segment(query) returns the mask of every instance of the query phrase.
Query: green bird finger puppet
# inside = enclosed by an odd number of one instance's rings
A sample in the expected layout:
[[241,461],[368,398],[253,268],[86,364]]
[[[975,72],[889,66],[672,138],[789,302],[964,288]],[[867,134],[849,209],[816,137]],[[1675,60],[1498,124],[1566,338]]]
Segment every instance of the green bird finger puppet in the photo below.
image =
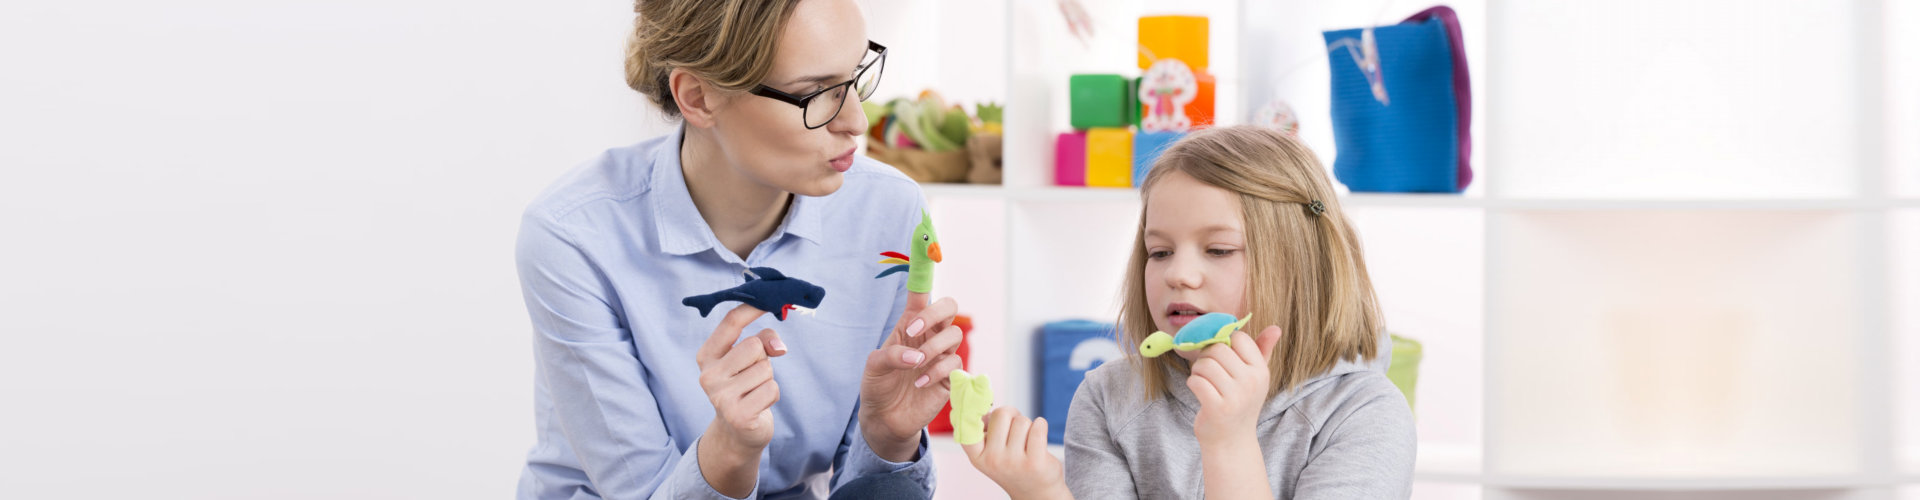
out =
[[895,264],[874,277],[878,279],[900,272],[906,272],[908,276],[907,287],[909,291],[919,293],[930,293],[934,272],[934,264],[942,261],[941,251],[938,238],[929,214],[922,209],[922,219],[913,232],[908,256],[892,251],[882,253],[883,258],[879,264]]
[[949,415],[956,443],[964,445],[980,443],[984,439],[985,425],[983,418],[988,412],[992,404],[993,396],[987,374],[972,375],[963,370],[956,369],[949,373],[950,385],[950,401],[952,408]]
[[1173,349],[1188,351],[1198,350],[1215,343],[1230,343],[1231,335],[1245,325],[1251,317],[1236,319],[1232,315],[1225,313],[1208,313],[1197,318],[1180,328],[1177,335],[1170,335],[1164,332],[1156,332],[1147,337],[1142,343],[1140,351],[1143,356],[1150,358],[1156,357]]

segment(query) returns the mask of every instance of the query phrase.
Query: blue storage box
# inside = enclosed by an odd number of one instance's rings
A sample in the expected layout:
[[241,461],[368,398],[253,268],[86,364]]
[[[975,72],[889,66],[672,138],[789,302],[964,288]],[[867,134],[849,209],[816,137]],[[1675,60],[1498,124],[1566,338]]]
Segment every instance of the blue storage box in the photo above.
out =
[[1134,134],[1133,163],[1133,186],[1138,187],[1142,186],[1154,162],[1163,151],[1185,135],[1179,132],[1151,132],[1141,131]]
[[1086,320],[1067,320],[1043,324],[1037,343],[1036,369],[1041,411],[1039,415],[1049,420],[1049,443],[1062,444],[1069,417],[1067,413],[1076,390],[1087,372],[1106,362],[1119,360],[1124,355],[1116,340],[1113,324]]
[[1354,192],[1409,192],[1458,193],[1471,183],[1470,152],[1471,94],[1459,23],[1452,9],[1440,5],[1422,12],[1397,25],[1325,32],[1332,78],[1332,123],[1336,144],[1335,177]]

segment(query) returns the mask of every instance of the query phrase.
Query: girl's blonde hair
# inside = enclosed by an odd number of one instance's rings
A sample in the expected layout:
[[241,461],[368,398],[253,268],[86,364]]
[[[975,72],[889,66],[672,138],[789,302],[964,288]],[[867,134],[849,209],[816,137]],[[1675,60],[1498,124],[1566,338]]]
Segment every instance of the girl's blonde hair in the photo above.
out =
[[[1268,325],[1279,325],[1285,330],[1270,360],[1269,398],[1332,368],[1341,359],[1373,360],[1383,325],[1357,235],[1343,211],[1320,162],[1305,145],[1274,130],[1252,125],[1202,129],[1175,143],[1158,157],[1141,188],[1142,214],[1125,281],[1123,306],[1117,320],[1123,345],[1137,346],[1156,329],[1151,308],[1146,301],[1144,269],[1148,258],[1144,238],[1147,195],[1158,182],[1174,172],[1182,172],[1202,182],[1238,194],[1245,231],[1247,268],[1246,293],[1251,319],[1246,330],[1254,335]],[[1189,373],[1189,363],[1178,355],[1147,358],[1128,348],[1128,359],[1143,376],[1149,400],[1167,394],[1170,373]]]
[[635,23],[626,49],[625,76],[629,87],[645,95],[671,118],[681,113],[671,92],[669,77],[673,69],[682,68],[724,90],[745,91],[760,83],[771,70],[781,34],[797,0],[635,0]]

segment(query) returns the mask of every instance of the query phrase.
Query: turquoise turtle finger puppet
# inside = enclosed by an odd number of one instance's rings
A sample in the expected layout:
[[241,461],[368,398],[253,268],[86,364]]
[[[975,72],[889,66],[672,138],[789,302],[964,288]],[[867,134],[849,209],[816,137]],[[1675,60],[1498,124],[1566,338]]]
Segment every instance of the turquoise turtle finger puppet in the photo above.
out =
[[976,444],[984,440],[985,424],[983,418],[988,412],[992,403],[993,396],[987,374],[972,375],[963,370],[955,369],[949,373],[951,410],[949,416],[953,431],[955,442],[963,445]]
[[929,214],[923,209],[921,222],[914,228],[908,256],[891,251],[880,254],[886,258],[878,262],[882,264],[896,264],[876,275],[876,280],[900,272],[906,272],[908,276],[907,288],[911,292],[930,294],[934,271],[934,264],[942,261],[939,240]]
[[823,301],[826,292],[824,288],[797,278],[791,278],[772,268],[764,267],[752,267],[745,272],[746,283],[735,287],[708,294],[686,297],[681,303],[697,309],[702,317],[706,317],[721,302],[738,301],[773,314],[783,322],[793,311],[809,314]]
[[1229,343],[1232,333],[1244,326],[1251,317],[1237,319],[1230,314],[1217,312],[1202,315],[1180,328],[1177,335],[1170,335],[1164,332],[1156,332],[1148,336],[1141,344],[1140,351],[1143,356],[1150,358],[1157,357],[1172,349],[1187,351],[1198,350],[1215,343]]

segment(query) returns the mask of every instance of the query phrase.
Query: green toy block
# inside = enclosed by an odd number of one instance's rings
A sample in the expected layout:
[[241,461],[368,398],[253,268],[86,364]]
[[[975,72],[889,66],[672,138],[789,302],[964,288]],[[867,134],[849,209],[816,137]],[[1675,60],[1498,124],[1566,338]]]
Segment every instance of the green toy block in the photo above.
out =
[[1133,87],[1127,89],[1127,125],[1133,125],[1133,127],[1140,127],[1140,115],[1146,114],[1146,102],[1140,102],[1140,77],[1133,77]]
[[1137,100],[1132,83],[1128,78],[1114,74],[1078,74],[1070,76],[1071,126],[1076,129],[1086,129],[1106,127],[1126,127],[1130,122],[1130,110],[1137,108]]

